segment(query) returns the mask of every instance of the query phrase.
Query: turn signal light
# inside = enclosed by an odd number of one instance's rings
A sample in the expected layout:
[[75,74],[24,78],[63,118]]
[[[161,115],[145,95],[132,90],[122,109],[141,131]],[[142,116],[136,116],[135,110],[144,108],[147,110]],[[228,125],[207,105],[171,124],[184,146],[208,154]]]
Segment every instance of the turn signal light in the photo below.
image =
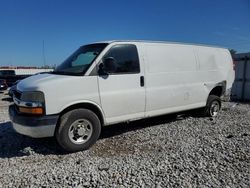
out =
[[19,107],[19,111],[22,113],[31,114],[38,115],[42,115],[43,113],[43,108],[39,107],[35,108],[31,108]]

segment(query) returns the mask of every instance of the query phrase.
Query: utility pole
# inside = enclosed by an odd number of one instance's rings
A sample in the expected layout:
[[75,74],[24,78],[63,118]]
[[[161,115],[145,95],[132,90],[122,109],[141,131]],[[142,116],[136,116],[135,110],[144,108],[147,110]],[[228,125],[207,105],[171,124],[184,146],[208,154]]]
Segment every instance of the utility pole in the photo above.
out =
[[42,49],[43,57],[44,69],[46,67],[46,63],[45,52],[45,43],[43,39],[43,48]]

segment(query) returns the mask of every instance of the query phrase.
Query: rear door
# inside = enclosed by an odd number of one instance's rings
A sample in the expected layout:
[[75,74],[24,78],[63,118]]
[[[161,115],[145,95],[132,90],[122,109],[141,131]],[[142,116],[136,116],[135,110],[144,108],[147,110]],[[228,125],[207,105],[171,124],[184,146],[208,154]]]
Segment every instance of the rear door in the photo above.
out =
[[133,119],[143,118],[145,115],[145,89],[143,81],[144,77],[144,68],[143,57],[139,55],[138,51],[140,51],[140,46],[132,44],[114,44],[107,52],[104,56],[102,61],[106,58],[114,58],[117,66],[115,71],[109,73],[105,76],[98,75],[100,97],[102,108],[105,114],[107,124],[109,124],[117,122],[130,120]]

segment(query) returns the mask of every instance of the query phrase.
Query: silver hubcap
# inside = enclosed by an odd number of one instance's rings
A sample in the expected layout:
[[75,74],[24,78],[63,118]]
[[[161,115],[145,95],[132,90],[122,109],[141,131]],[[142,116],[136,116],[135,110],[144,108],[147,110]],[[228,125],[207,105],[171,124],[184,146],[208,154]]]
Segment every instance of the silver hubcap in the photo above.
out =
[[68,134],[69,137],[72,142],[76,144],[82,144],[86,142],[90,139],[91,136],[93,131],[93,127],[91,123],[88,120],[84,119],[79,119],[72,123],[69,129]]
[[218,113],[220,109],[220,105],[218,101],[213,101],[210,108],[210,112],[211,116],[216,116]]

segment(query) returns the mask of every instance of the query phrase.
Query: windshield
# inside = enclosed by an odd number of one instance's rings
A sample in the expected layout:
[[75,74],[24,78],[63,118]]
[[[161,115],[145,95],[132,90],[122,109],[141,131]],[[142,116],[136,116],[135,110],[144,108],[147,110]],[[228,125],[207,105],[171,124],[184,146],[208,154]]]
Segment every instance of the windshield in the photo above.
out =
[[88,69],[93,62],[102,51],[107,45],[108,44],[100,43],[98,44],[94,44],[83,46],[81,47],[68,58],[61,64],[57,67],[53,73],[58,74],[79,75],[83,75]]

